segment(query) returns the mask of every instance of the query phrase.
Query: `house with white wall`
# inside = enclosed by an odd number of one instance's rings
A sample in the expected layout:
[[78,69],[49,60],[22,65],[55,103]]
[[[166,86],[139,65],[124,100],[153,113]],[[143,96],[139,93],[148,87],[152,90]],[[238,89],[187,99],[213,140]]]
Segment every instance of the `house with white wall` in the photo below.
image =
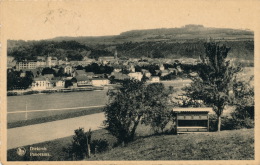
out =
[[109,80],[104,78],[93,78],[91,81],[92,85],[95,86],[102,86],[109,85]]

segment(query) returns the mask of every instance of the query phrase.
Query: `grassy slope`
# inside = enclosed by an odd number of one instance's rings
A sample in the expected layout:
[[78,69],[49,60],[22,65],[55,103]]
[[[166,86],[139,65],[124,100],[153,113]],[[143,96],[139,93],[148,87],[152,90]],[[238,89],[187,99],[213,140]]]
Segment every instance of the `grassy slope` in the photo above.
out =
[[[116,141],[116,139],[104,129],[93,131],[92,139],[106,139],[110,145],[110,150],[103,153],[97,154],[89,160],[226,160],[230,159],[235,160],[254,160],[254,129],[247,129],[228,131],[222,131],[219,133],[215,132],[200,134],[165,135],[147,136],[151,134],[150,129],[146,127],[138,128],[138,133],[139,138],[125,147],[121,147],[111,148]],[[72,140],[72,136],[63,138],[24,147],[27,149],[27,161],[46,161],[48,160],[53,161],[66,160],[66,155],[63,151],[63,147],[68,147]],[[50,152],[51,157],[29,157],[29,146],[38,147],[46,147],[49,154]],[[8,161],[21,161],[26,160],[16,154],[16,149],[12,149],[7,151]]]
[[126,147],[118,147],[90,159],[93,160],[231,160],[250,160],[254,159],[254,129],[246,130],[241,130],[225,131],[219,132],[200,134],[167,135],[153,136],[145,138],[141,138],[131,143]]
[[[68,136],[70,137],[66,137],[50,141],[39,143],[31,145],[25,146],[24,147],[26,150],[27,151],[25,157],[18,156],[16,152],[16,149],[11,149],[7,151],[7,160],[10,161],[57,161],[63,161],[67,160],[66,155],[66,154],[63,150],[63,149],[68,147],[72,142],[73,139],[72,136]],[[102,129],[100,130],[93,131],[92,138],[92,140],[97,139],[105,139],[111,144],[115,143],[116,141],[115,137],[114,137],[107,132],[106,130]],[[36,151],[30,151],[30,147],[46,147],[47,149],[47,151],[38,151],[39,152],[48,153],[52,156],[50,157],[30,157],[30,152],[36,153],[38,152]]]

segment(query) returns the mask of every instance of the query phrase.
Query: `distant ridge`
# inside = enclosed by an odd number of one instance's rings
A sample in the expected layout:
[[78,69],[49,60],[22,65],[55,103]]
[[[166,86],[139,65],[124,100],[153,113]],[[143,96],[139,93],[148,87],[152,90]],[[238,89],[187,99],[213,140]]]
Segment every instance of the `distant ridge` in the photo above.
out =
[[196,25],[191,24],[178,28],[166,28],[152,29],[138,30],[134,30],[123,32],[118,35],[104,36],[92,36],[70,37],[57,37],[49,40],[59,41],[66,40],[73,40],[89,44],[97,44],[95,43],[104,44],[108,44],[128,42],[141,42],[146,41],[144,42],[155,41],[167,41],[176,42],[186,40],[202,40],[206,39],[210,37],[214,39],[221,40],[249,40],[253,39],[254,35],[253,31],[247,30],[236,29],[226,28],[221,28],[205,27],[202,25]]

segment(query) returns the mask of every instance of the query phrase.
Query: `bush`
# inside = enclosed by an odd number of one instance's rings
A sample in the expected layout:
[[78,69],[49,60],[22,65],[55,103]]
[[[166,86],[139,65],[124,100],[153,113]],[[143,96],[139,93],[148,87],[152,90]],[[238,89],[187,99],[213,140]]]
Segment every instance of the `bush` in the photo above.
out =
[[233,119],[233,120],[235,124],[234,130],[235,129],[250,128],[254,128],[254,120],[249,118],[244,118],[246,119]]
[[[250,118],[246,118],[242,119],[233,117],[235,116],[230,117],[226,116],[222,116],[224,117],[221,117],[221,122],[222,120],[221,126],[221,130],[230,130],[246,128],[254,128],[254,120]],[[217,131],[217,116],[215,115],[209,115],[209,131]]]
[[81,160],[85,158],[90,156],[89,153],[89,145],[91,142],[91,137],[92,133],[90,129],[88,132],[84,132],[84,130],[83,128],[79,128],[74,131],[75,133],[74,137],[73,135],[73,140],[71,145],[67,148],[64,148],[64,152],[68,153],[67,154],[67,158],[73,160]]
[[[221,130],[230,130],[235,129],[236,123],[234,122],[232,118],[228,118],[228,116],[222,116],[221,119]],[[217,115],[213,114],[209,115],[209,131],[214,132],[212,131],[217,131],[218,129],[218,124]]]
[[25,92],[24,95],[37,94],[40,92],[38,91],[27,91],[29,92]]
[[106,139],[102,140],[104,139],[100,139],[98,140],[93,140],[91,143],[90,147],[93,154],[100,153],[105,151],[108,150],[109,144],[107,140]]
[[7,92],[7,96],[17,96],[18,95],[17,92]]
[[252,80],[253,82],[253,77],[252,77],[248,80],[250,81],[235,81],[234,87],[234,104],[236,107],[235,111],[231,113],[232,119],[233,119],[236,126],[235,127],[236,129],[245,128],[253,128],[254,126],[254,115],[255,111],[254,106],[254,89],[250,84]]
[[41,93],[55,93],[57,91],[53,90],[43,90],[45,91],[41,91]]

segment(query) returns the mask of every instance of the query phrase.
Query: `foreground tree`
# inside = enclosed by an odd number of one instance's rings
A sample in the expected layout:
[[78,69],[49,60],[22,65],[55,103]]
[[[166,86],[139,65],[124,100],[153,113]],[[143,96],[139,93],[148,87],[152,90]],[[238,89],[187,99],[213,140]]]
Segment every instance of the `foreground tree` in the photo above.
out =
[[206,53],[205,57],[202,57],[202,64],[199,64],[198,71],[198,77],[192,77],[193,81],[190,86],[185,88],[186,94],[189,98],[196,100],[202,100],[207,106],[211,106],[216,114],[218,118],[218,131],[220,131],[221,123],[221,118],[224,109],[226,105],[230,103],[231,98],[232,98],[230,94],[232,90],[235,77],[235,74],[240,71],[240,67],[235,67],[231,66],[229,61],[226,60],[226,58],[230,49],[224,45],[220,46],[220,45],[216,43],[211,42],[204,44]]
[[162,84],[153,84],[146,86],[143,81],[133,80],[124,80],[122,86],[118,90],[109,92],[110,102],[104,110],[106,118],[105,123],[107,130],[118,139],[118,142],[122,144],[130,142],[134,139],[137,127],[141,122],[155,127],[159,127],[163,130],[169,118],[170,111],[166,111],[168,97],[171,92],[165,92],[167,91]]

